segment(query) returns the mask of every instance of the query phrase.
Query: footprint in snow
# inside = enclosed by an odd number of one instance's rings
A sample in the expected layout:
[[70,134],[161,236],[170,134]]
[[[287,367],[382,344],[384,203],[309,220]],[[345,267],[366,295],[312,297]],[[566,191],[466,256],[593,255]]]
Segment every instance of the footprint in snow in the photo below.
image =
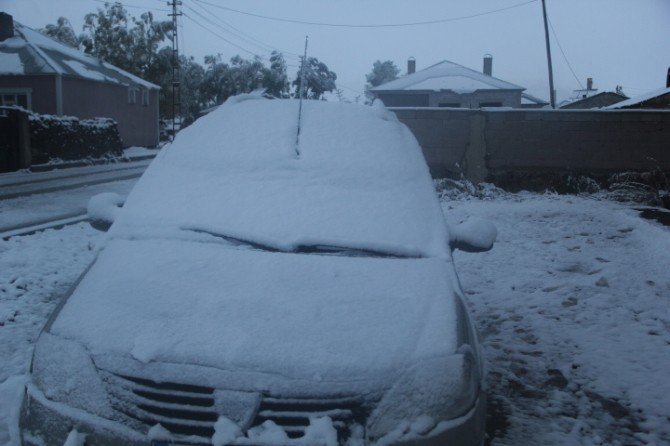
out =
[[603,277],[602,277],[598,279],[595,284],[600,287],[609,287],[609,284],[607,280]]

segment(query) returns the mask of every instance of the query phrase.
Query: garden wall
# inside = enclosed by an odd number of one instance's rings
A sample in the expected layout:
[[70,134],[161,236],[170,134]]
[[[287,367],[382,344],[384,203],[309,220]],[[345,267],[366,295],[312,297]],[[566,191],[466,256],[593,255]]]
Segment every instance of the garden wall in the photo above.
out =
[[602,175],[625,171],[647,171],[660,170],[670,173],[670,111],[626,110],[533,110],[497,109],[391,108],[402,122],[412,130],[422,148],[431,172],[435,177],[456,176],[462,175],[474,182],[516,179],[566,174]]

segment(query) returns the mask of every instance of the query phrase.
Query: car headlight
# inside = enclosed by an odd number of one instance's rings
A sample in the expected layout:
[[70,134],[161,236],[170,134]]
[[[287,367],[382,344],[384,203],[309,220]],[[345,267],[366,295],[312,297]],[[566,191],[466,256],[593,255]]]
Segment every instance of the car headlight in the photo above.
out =
[[368,438],[377,440],[390,433],[409,430],[421,435],[428,433],[439,422],[459,417],[471,409],[477,400],[480,383],[479,366],[469,345],[465,344],[455,354],[435,357],[425,359],[412,366],[386,393],[369,419],[367,430]]
[[50,400],[65,404],[71,407],[82,409],[94,414],[109,418],[114,413],[108,402],[107,392],[88,352],[80,343],[62,338],[47,332],[43,332],[36,345],[32,365],[32,378],[34,383],[44,394]]

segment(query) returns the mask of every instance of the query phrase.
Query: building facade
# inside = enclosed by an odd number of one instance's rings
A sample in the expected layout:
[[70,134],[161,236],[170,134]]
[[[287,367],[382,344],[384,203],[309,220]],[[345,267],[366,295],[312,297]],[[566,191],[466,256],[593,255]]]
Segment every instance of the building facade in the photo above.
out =
[[67,115],[82,118],[107,117],[116,120],[124,146],[141,146],[152,147],[159,143],[159,87],[112,65],[58,42],[14,21],[8,14],[0,13],[0,105],[17,105],[40,114]]

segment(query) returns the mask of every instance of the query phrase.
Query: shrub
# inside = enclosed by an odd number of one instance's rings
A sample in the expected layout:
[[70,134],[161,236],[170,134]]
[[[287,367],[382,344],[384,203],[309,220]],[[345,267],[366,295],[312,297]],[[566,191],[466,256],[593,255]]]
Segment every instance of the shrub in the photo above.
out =
[[73,160],[88,158],[99,158],[107,156],[120,156],[122,152],[122,142],[119,135],[117,124],[113,119],[105,118],[81,119],[69,116],[42,115],[31,112],[29,116],[31,138],[31,149],[33,156],[33,163],[37,164],[47,162],[51,159]]

